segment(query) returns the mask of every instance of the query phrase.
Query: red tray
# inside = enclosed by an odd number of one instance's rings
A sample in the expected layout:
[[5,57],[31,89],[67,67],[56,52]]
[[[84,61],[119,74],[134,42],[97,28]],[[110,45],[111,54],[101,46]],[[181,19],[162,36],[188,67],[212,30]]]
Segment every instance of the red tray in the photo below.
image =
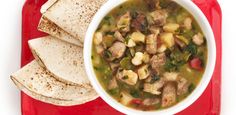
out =
[[[222,57],[221,32],[221,22],[222,16],[220,6],[216,0],[192,0],[204,13],[207,17],[208,20],[211,25],[214,32],[217,49],[217,60],[213,77],[207,88],[200,98],[188,108],[177,114],[180,115],[220,115],[221,80],[221,61]],[[105,115],[109,114],[116,115],[122,114],[117,111],[104,102],[101,98],[99,98],[91,102],[81,105],[69,107],[62,107],[44,103],[31,98],[25,94],[21,92],[21,99],[22,115],[77,115],[84,114],[88,115],[92,114],[101,115]],[[30,51],[27,43],[29,39],[30,39],[47,35],[38,31],[37,28],[38,23],[41,16],[40,11],[39,11],[42,4],[48,0],[26,0],[23,8],[22,15],[22,62],[22,67],[34,59]]]

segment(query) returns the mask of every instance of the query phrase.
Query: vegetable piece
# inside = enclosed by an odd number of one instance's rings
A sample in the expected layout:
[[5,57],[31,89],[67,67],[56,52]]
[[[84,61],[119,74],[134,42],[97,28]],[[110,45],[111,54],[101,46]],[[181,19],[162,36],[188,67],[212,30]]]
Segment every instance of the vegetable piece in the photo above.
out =
[[192,39],[194,41],[192,42],[199,46],[203,44],[204,42],[204,38],[202,34],[201,33],[197,33],[199,34],[194,35]]
[[195,69],[196,70],[201,71],[203,69],[202,64],[202,62],[200,58],[196,58],[192,59],[189,63],[191,68]]
[[169,24],[165,24],[163,28],[165,32],[170,32],[174,33],[175,31],[179,29],[180,25],[175,23],[167,23]]
[[103,36],[102,32],[96,32],[94,38],[94,44],[97,45],[101,44],[103,40]]
[[118,70],[117,75],[118,79],[130,85],[135,85],[137,83],[138,77],[137,73],[136,73],[131,70],[123,70],[122,73],[121,72],[120,74]]
[[190,84],[187,80],[188,79],[186,79],[182,77],[181,76],[177,82],[177,95],[183,95],[187,93],[188,93],[189,88]]
[[126,13],[120,17],[120,18],[117,23],[117,27],[121,32],[125,32],[125,33],[130,31],[131,17],[130,12],[128,12]]
[[165,81],[162,79],[159,80],[153,83],[144,83],[144,87],[143,91],[146,92],[156,95],[160,95],[161,93],[161,91],[159,91],[164,85]]
[[136,44],[133,39],[129,39],[127,45],[127,47],[131,47],[129,48],[136,46]]
[[140,96],[139,92],[141,92],[139,90],[131,89],[130,92],[131,96],[135,98],[139,98]]
[[120,62],[120,67],[123,69],[130,70],[134,68],[133,64],[131,62],[131,57],[124,57]]
[[114,41],[115,41],[114,37],[110,35],[106,35],[105,37],[104,35],[102,42],[103,42],[103,46],[106,48],[111,47]]
[[162,99],[162,107],[168,107],[174,104],[175,102],[176,104],[176,89],[174,83],[170,83],[172,82],[168,83],[164,86],[163,90]]
[[157,52],[157,39],[155,34],[150,34],[152,35],[148,35],[146,39],[146,51],[150,54],[156,54]]
[[143,103],[141,99],[133,99],[133,101],[132,99],[130,103],[133,104],[138,105],[142,105]]
[[184,26],[187,30],[191,30],[192,28],[192,19],[189,17],[188,17],[184,19]]
[[145,63],[149,63],[150,61],[150,55],[146,52],[145,51],[143,57],[142,61]]
[[125,42],[125,40],[121,33],[119,31],[115,31],[114,36],[117,40],[121,42]]
[[163,75],[164,79],[167,81],[177,81],[178,79],[179,73],[173,72],[165,72]]
[[111,52],[112,56],[112,57],[117,58],[121,58],[124,54],[126,49],[126,45],[124,43],[120,42],[115,42],[108,50]]
[[132,64],[137,66],[142,64],[143,56],[144,54],[141,52],[136,52],[134,58],[132,60]]
[[131,95],[126,92],[122,91],[124,92],[121,92],[120,97],[120,103],[124,104],[122,105],[127,105],[134,99]]
[[140,80],[146,79],[150,74],[149,70],[148,69],[148,65],[144,65],[138,69],[138,75]]
[[174,37],[172,33],[163,33],[162,35],[161,33],[160,39],[165,43],[168,48],[170,48],[174,46],[175,44],[175,42]]
[[146,42],[145,41],[145,35],[138,31],[139,32],[133,32],[130,37],[135,43],[141,42],[142,43]]
[[161,44],[158,48],[157,51],[158,53],[162,53],[166,51],[167,50],[167,46],[165,44]]
[[189,44],[189,40],[183,36],[181,36],[177,35],[176,38],[177,38],[187,45]]

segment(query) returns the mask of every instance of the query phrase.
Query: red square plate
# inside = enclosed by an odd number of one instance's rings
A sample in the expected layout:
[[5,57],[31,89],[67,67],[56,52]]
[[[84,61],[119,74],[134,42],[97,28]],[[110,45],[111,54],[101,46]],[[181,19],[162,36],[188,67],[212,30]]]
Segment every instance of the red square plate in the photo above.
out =
[[[222,17],[220,6],[216,0],[193,0],[194,3],[201,9],[208,19],[214,32],[217,49],[217,60],[214,73],[212,79],[207,88],[200,98],[194,103],[186,109],[177,114],[179,115],[216,115],[220,114],[220,98],[221,88],[220,90],[221,84],[221,60],[222,56],[221,33],[221,21]],[[88,115],[92,114],[101,115],[105,115],[109,114],[116,115],[122,114],[111,107],[107,104],[100,98],[82,105],[75,106],[69,107],[62,107],[44,103],[31,98],[25,94],[21,92],[21,99],[22,115],[81,115],[85,114]],[[42,4],[46,2],[46,0],[26,0],[23,8],[22,17],[22,66],[23,66],[33,60],[33,57],[30,51],[27,43],[29,39],[45,36],[47,34],[38,31],[37,28],[38,23],[41,16],[40,12],[40,8]]]

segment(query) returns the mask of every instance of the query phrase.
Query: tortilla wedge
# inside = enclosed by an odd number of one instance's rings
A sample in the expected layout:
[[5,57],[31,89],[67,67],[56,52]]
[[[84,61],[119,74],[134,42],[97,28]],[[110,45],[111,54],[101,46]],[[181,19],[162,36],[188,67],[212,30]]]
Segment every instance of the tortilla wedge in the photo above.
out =
[[[45,5],[48,7],[42,9],[43,15],[54,23],[59,27],[67,32],[77,39],[79,39],[83,44],[84,40],[85,34],[87,30],[88,26],[92,19],[94,15],[101,6],[103,4],[108,0],[58,0],[52,4],[50,5],[52,6]],[[45,10],[46,8],[46,12]]]
[[51,21],[46,18],[47,17],[42,16],[39,23],[38,27],[38,31],[39,30],[46,33],[50,34],[50,35],[62,40],[69,43],[74,44],[78,46],[83,47],[82,41],[81,43],[80,40],[77,39],[72,36],[68,33],[64,31],[64,30],[60,28],[55,24]]
[[90,89],[76,85],[69,85],[59,81],[53,77],[53,75],[45,69],[38,65],[38,64],[35,60],[30,63],[18,71],[12,74],[11,77],[12,80],[18,88],[28,95],[32,97],[37,100],[56,105],[65,106],[69,106],[81,104],[91,101],[97,98],[98,96],[94,89],[90,88]]
[[46,37],[39,38],[31,40],[28,42],[31,50],[35,58],[39,64],[43,67],[44,67],[54,75],[55,78],[59,80],[68,84],[79,85],[90,88],[92,87],[85,71],[85,69],[83,61],[83,49],[80,47],[65,42],[50,36],[46,36]]

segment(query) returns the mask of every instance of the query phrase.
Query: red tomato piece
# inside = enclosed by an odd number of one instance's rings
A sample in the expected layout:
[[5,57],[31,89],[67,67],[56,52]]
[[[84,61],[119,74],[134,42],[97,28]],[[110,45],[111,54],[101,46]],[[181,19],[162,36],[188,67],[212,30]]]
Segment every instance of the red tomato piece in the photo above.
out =
[[199,71],[203,69],[202,64],[202,62],[200,58],[196,58],[192,59],[189,63],[190,67],[194,69],[199,70]]
[[142,100],[140,99],[133,99],[131,102],[131,104],[142,105]]

